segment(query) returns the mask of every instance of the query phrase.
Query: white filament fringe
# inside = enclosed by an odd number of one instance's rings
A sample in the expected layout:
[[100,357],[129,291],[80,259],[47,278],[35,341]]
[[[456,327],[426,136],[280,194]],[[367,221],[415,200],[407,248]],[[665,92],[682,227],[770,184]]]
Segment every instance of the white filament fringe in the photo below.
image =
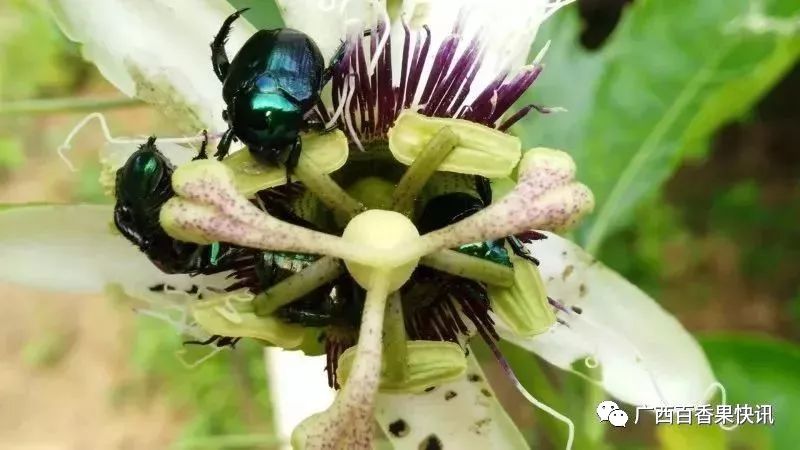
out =
[[223,349],[220,347],[213,347],[207,354],[193,361],[188,361],[185,357],[187,350],[183,348],[175,351],[174,354],[177,360],[187,369],[194,369],[198,367],[218,354]]
[[520,393],[532,404],[556,419],[568,425],[568,436],[565,448],[567,450],[571,450],[574,441],[575,431],[575,427],[574,423],[571,419],[555,410],[551,407],[536,398],[522,386],[520,382],[515,379],[515,386]]
[[[340,101],[338,106],[331,118],[325,125],[325,129],[329,129],[335,125],[338,120],[342,115],[344,110],[349,91],[350,84],[348,77],[348,81],[342,88],[339,98],[346,100],[344,101]],[[348,74],[349,77],[355,77],[355,74]]]
[[[107,143],[118,144],[146,144],[147,138],[117,138],[112,136],[105,117],[101,112],[94,112],[89,114],[76,124],[56,151],[61,160],[66,164],[70,171],[74,172],[78,171],[66,155],[66,152],[71,149],[71,144],[76,135],[93,120],[98,120],[104,138]],[[169,138],[159,138],[160,142],[179,144],[195,144],[203,141],[206,137],[202,132],[197,135],[185,137]],[[219,134],[209,134],[208,139],[215,139],[219,137]]]
[[[387,11],[383,8],[383,20],[385,25],[385,29],[384,33],[381,37],[376,49],[376,53],[370,57],[370,60],[368,68],[368,73],[371,77],[374,74],[376,69],[379,62],[379,59],[390,37],[391,33],[391,21]],[[391,55],[388,56],[391,58]]]
[[[344,114],[345,123],[350,134],[352,140],[361,151],[364,151],[364,148],[358,137],[358,135],[353,124],[352,115],[348,113]],[[350,78],[349,80],[350,87],[347,98],[345,100],[345,107],[348,111],[355,91],[355,83],[354,78]]]
[[532,63],[532,65],[539,65],[546,55],[551,45],[552,40],[548,40],[542,48],[537,54]]
[[[721,394],[721,405],[728,405],[727,398],[727,393],[725,388],[717,379],[709,385],[704,394],[704,398],[710,398],[715,390],[718,389]],[[730,431],[734,430],[739,427],[740,423],[735,423],[729,426],[725,425],[721,422],[718,424],[720,428],[726,431]]]

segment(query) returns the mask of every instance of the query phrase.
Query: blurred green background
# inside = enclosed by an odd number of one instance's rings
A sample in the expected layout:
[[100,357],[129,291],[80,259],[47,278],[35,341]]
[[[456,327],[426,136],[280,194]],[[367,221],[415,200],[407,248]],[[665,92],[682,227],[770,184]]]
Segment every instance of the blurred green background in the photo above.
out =
[[[795,449],[800,441],[800,200],[800,4],[795,0],[744,1],[642,0],[584,0],[557,15],[541,31],[536,46],[553,39],[545,70],[524,101],[567,108],[567,113],[529,118],[513,129],[529,146],[544,145],[570,150],[578,164],[580,179],[591,186],[599,200],[596,211],[573,236],[608,264],[649,293],[698,336],[733,403],[773,404],[775,423],[772,427],[745,426],[729,434],[715,427],[668,427],[609,430],[594,423],[594,406],[602,395],[574,376],[549,370],[528,354],[506,346],[505,350],[527,387],[550,402],[576,419],[581,449]],[[181,348],[179,336],[159,322],[134,315],[102,298],[86,299],[0,285],[3,301],[0,330],[0,448],[263,448],[263,437],[272,434],[269,402],[260,350],[244,342],[234,351],[223,351],[195,369],[187,369],[175,355]],[[170,134],[171,128],[154,109],[121,98],[52,23],[42,1],[3,0],[0,11],[0,202],[108,201],[97,182],[100,169],[95,155],[103,139],[95,129],[81,133],[70,156],[80,171],[72,174],[54,153],[73,125],[89,111],[104,109],[115,135]],[[498,394],[537,448],[563,448],[552,424],[511,391]],[[255,7],[246,17],[260,28],[281,24],[271,1],[231,1]],[[203,354],[181,355],[191,361]]]

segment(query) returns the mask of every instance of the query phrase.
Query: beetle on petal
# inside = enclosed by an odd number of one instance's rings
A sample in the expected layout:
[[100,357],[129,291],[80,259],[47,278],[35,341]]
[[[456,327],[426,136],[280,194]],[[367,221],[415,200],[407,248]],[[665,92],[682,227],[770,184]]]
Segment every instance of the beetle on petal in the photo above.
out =
[[234,138],[241,140],[259,161],[275,165],[282,164],[286,166],[287,176],[297,164],[302,145],[299,135],[300,131],[308,127],[304,116],[318,103],[320,90],[330,78],[330,68],[325,68],[324,59],[316,43],[306,34],[290,28],[267,29],[260,30],[250,37],[230,62],[224,46],[233,23],[248,8],[244,8],[228,16],[211,44],[213,70],[223,85],[223,98],[227,106],[223,113],[223,119],[230,125],[218,144],[216,158],[224,159]]

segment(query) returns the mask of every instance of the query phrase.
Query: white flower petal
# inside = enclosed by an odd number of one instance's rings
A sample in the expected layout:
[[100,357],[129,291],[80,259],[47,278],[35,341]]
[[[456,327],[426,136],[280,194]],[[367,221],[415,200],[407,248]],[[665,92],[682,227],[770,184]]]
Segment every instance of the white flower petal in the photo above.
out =
[[[403,20],[416,30],[427,24],[431,31],[431,50],[428,55],[425,72],[429,71],[441,43],[460,24],[463,37],[458,52],[463,51],[474,37],[479,36],[479,43],[485,50],[484,59],[476,76],[469,99],[476,95],[503,70],[519,68],[525,64],[538,30],[542,23],[553,13],[574,0],[497,0],[490,2],[483,0],[405,0],[389,2],[392,25],[393,55],[396,85],[398,80],[403,38],[402,25]],[[351,31],[354,23],[368,28],[372,27],[375,20],[386,16],[386,2],[382,0],[277,0],[286,25],[309,34],[317,42],[327,59],[332,56],[347,31]]]
[[[376,419],[395,450],[413,450],[431,448],[458,449],[500,449],[509,450],[529,448],[519,431],[507,415],[489,386],[473,355],[468,360],[467,376],[461,380],[443,384],[431,391],[420,394],[379,394],[376,401]],[[427,446],[428,440],[433,438],[440,440],[440,446]]]
[[134,246],[113,230],[113,207],[109,205],[50,205],[11,207],[0,211],[0,280],[48,290],[90,293],[103,292],[107,284],[120,284],[130,295],[142,291],[147,292],[148,288],[157,284],[167,284],[179,290],[188,289],[199,280],[183,275],[166,275],[159,270]]
[[384,15],[385,7],[385,2],[381,0],[276,0],[285,24],[288,28],[293,28],[308,34],[317,44],[326,60],[328,60],[333,56],[340,45],[350,25],[355,24],[365,24],[370,28],[376,19]]
[[459,20],[463,19],[464,33],[468,37],[480,32],[480,40],[487,50],[485,64],[491,65],[495,74],[504,67],[518,67],[525,64],[535,37],[540,26],[552,11],[570,2],[547,0],[496,0],[489,2],[482,0],[404,0],[403,5],[403,15],[414,25],[426,24],[438,33],[448,33],[453,30]]
[[307,417],[325,410],[331,405],[335,396],[335,392],[327,386],[324,371],[326,364],[326,356],[308,356],[299,351],[287,351],[273,347],[266,347],[265,352],[267,366],[270,395],[274,408],[274,415],[278,436],[287,443],[294,428],[302,422]]
[[702,403],[710,393],[708,389],[714,380],[710,366],[699,345],[677,320],[643,292],[596,260],[575,244],[552,233],[547,233],[548,239],[533,242],[528,247],[541,262],[539,269],[545,282],[549,296],[569,306],[580,306],[582,314],[559,313],[559,317],[567,322],[567,326],[557,324],[548,332],[530,339],[521,339],[501,330],[503,337],[516,344],[535,352],[548,361],[564,369],[569,369],[573,362],[589,357],[594,358],[602,368],[602,386],[612,395],[623,401],[635,405],[689,405]]
[[[403,16],[414,26],[428,25],[432,31],[431,48],[435,50],[457,25],[461,26],[461,33],[464,37],[458,51],[463,51],[468,43],[477,36],[481,47],[484,51],[480,69],[477,73],[473,82],[473,88],[466,100],[471,100],[502,72],[508,70],[512,73],[529,62],[528,58],[539,28],[546,19],[561,7],[571,3],[571,0],[496,0],[491,2],[483,0],[405,0],[403,4]],[[431,52],[428,56],[428,67],[432,64],[436,52]]]
[[[209,45],[225,18],[235,10],[224,0],[209,0],[202,2],[187,0],[51,0],[51,4],[60,25],[69,38],[82,44],[84,56],[96,64],[105,77],[127,95],[136,96],[159,105],[166,114],[175,119],[184,120],[183,125],[193,131],[206,127],[215,131],[223,130],[224,123],[219,116],[224,106],[221,96],[221,84],[212,71]],[[243,18],[234,25],[230,38],[230,48],[237,49],[255,31]]]

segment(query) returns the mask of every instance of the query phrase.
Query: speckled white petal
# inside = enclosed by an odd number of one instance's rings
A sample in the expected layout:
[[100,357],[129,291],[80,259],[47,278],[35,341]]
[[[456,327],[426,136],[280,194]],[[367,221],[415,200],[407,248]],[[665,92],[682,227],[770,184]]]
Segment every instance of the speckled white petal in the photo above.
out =
[[548,232],[547,239],[534,242],[527,247],[542,263],[539,268],[546,285],[548,295],[568,306],[580,306],[582,314],[560,312],[558,316],[567,322],[568,326],[556,324],[549,332],[529,339],[518,338],[501,329],[502,336],[511,342],[533,351],[558,367],[569,368],[573,362],[593,357],[602,367],[602,385],[612,396],[634,405],[690,405],[704,403],[714,377],[709,364],[699,345],[677,320],[643,292],[570,241]]
[[115,231],[112,224],[113,210],[112,205],[49,205],[45,206],[23,206],[0,209],[0,280],[32,287],[62,292],[100,293],[110,284],[119,284],[132,296],[157,284],[165,283],[179,290],[187,289],[202,280],[182,275],[166,275],[158,269],[136,248]]
[[[138,97],[158,105],[165,114],[189,131],[196,131],[204,127],[214,131],[221,131],[225,125],[220,116],[223,107],[221,85],[212,70],[209,45],[224,19],[235,10],[224,0],[208,0],[201,2],[188,0],[49,0],[58,23],[69,38],[82,44],[83,55],[97,65],[102,74],[126,95]],[[238,49],[255,30],[243,18],[234,25],[230,38],[229,49]]]
[[[469,356],[466,377],[460,380],[444,384],[431,391],[420,394],[379,394],[376,401],[376,419],[395,450],[414,450],[432,448],[455,449],[497,449],[512,450],[529,448],[522,436],[494,395],[474,357]],[[441,445],[427,445],[433,439],[437,439]]]
[[270,395],[274,407],[277,432],[281,439],[288,442],[294,428],[306,418],[322,411],[329,407],[333,401],[335,393],[327,384],[324,370],[326,365],[326,356],[308,356],[299,351],[288,351],[273,347],[266,347],[265,353],[268,375]]

